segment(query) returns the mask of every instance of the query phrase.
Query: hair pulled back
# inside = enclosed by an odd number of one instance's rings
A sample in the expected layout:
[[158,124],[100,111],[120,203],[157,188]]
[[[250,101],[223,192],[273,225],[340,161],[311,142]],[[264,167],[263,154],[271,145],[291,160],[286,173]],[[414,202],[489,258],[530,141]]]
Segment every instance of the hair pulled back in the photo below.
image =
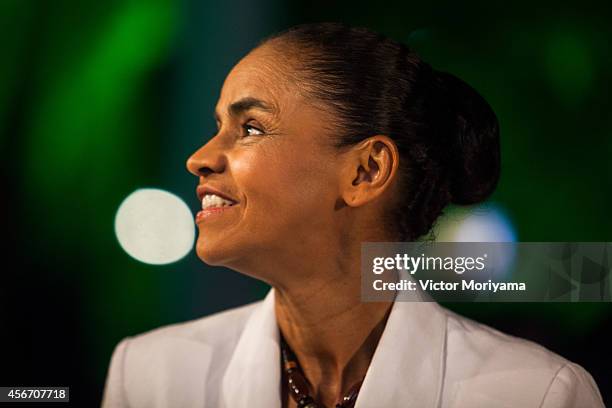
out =
[[295,26],[263,40],[260,45],[270,41],[279,42],[299,59],[296,75],[305,81],[302,85],[308,94],[332,108],[337,118],[337,136],[333,143],[339,148],[353,145],[377,134],[387,135],[396,143],[400,156],[399,170],[400,194],[398,204],[387,212],[387,221],[400,241],[412,241],[427,233],[443,210],[450,203],[466,205],[482,202],[493,192],[499,179],[500,165],[499,125],[495,114],[487,102],[470,86],[451,74],[435,70],[405,45],[365,28],[350,27],[340,23],[314,23]]

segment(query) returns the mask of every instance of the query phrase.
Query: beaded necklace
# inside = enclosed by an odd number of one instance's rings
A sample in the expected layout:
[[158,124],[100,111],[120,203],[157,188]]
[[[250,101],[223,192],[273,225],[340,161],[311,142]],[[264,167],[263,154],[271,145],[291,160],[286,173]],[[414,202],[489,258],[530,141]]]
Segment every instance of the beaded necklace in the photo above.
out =
[[[307,382],[293,352],[288,345],[281,334],[281,351],[284,369],[286,374],[289,393],[294,401],[297,403],[298,408],[322,408],[323,406],[314,400],[308,393],[308,387]],[[362,380],[352,386],[347,393],[342,399],[342,401],[336,404],[334,408],[353,408],[360,390],[363,380]]]

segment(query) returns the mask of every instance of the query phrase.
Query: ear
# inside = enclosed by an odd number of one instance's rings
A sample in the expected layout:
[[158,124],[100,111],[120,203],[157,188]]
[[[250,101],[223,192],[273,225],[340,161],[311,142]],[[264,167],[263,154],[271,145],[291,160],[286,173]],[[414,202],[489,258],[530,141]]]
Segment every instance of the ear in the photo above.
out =
[[396,145],[388,136],[376,135],[367,139],[350,149],[346,154],[348,155],[343,173],[342,188],[342,197],[347,205],[355,207],[361,206],[375,199],[389,189],[398,172],[399,160],[399,153]]

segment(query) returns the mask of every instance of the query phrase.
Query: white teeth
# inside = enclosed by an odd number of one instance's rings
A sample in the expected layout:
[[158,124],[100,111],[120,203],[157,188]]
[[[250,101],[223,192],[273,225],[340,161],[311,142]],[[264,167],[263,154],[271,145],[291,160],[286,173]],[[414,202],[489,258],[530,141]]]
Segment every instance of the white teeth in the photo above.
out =
[[224,207],[233,205],[234,203],[230,201],[213,194],[207,194],[203,197],[202,202],[202,209],[205,209],[215,207]]

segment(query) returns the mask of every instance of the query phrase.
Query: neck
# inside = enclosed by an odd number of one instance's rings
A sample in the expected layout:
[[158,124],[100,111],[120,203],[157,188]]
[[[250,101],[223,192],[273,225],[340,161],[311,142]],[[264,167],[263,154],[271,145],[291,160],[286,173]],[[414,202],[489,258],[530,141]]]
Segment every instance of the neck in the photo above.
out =
[[384,328],[390,307],[391,302],[362,302],[360,298],[360,280],[358,275],[348,279],[331,279],[320,285],[305,287],[276,289],[275,308],[278,325],[289,347],[293,350],[303,372],[310,385],[311,396],[326,406],[332,406],[356,383],[364,377]]

